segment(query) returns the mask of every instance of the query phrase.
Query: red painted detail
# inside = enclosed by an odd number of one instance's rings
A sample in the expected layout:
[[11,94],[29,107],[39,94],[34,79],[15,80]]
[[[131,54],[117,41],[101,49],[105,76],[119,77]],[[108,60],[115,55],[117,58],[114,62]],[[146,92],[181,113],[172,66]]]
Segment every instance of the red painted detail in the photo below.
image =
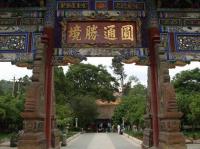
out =
[[41,42],[47,45],[49,44],[49,39],[48,34],[44,33],[43,34],[41,37]]
[[175,47],[174,34],[173,32],[170,32],[170,48],[172,52],[175,52],[176,51]]
[[53,28],[49,27],[46,27],[44,30],[44,36],[42,37],[43,41],[43,42],[47,44],[47,48],[45,50],[45,56],[46,54],[45,61],[45,102],[46,100],[45,109],[46,113],[45,124],[45,132],[47,143],[47,149],[50,149],[51,147],[51,131],[52,125],[51,121],[52,109],[52,73],[52,67],[51,63],[52,59],[54,44],[54,32]]
[[159,141],[159,137],[158,139],[159,133],[159,129],[158,112],[158,74],[158,70],[157,61],[155,45],[159,40],[159,30],[156,28],[152,28],[150,29],[149,30],[149,48],[150,60],[150,64],[151,82],[151,104],[152,120],[153,138],[153,145],[157,147],[158,147]]
[[96,9],[100,9],[98,10],[103,9],[107,9],[107,2],[96,2]]

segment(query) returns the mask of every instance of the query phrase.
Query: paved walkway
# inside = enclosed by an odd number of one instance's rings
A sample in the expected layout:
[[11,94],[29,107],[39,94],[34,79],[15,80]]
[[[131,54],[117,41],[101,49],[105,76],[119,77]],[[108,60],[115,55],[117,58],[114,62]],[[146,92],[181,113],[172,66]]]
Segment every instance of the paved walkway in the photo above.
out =
[[[74,139],[69,142],[67,147],[63,147],[60,149],[141,149],[140,144],[139,144],[128,138],[124,136],[113,133],[84,133],[86,134],[82,134],[78,137]],[[18,149],[16,148],[10,148],[9,146],[9,142],[5,142],[2,144],[0,144],[0,149]],[[187,149],[200,149],[200,144],[188,144],[187,147]]]
[[123,136],[119,135],[115,133],[86,133],[82,135],[81,135],[77,138],[69,143],[67,147],[62,147],[62,149],[141,149],[140,144],[137,144],[132,141],[129,139]]
[[[141,149],[140,144],[137,143],[139,142],[134,142],[134,140],[132,140],[124,136],[116,134],[117,133],[85,133],[87,134],[83,134],[78,137],[70,142],[69,142],[67,147],[63,147],[60,149]],[[187,149],[200,149],[200,144],[187,144]]]

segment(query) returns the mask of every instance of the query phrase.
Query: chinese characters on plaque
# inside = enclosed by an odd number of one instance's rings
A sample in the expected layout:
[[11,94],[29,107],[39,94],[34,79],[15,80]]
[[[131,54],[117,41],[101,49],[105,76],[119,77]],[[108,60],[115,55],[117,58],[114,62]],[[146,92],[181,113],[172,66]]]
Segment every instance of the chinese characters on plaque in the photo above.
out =
[[114,45],[127,44],[130,46],[128,47],[134,46],[136,43],[136,22],[87,22],[68,22],[67,25],[67,43],[68,45],[73,44],[99,44],[103,45],[112,44]]

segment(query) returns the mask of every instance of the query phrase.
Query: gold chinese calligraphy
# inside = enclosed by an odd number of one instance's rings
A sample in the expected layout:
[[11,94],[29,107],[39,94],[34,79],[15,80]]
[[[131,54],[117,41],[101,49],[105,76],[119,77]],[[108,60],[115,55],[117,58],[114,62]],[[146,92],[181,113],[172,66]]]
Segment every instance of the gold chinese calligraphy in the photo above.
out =
[[128,47],[133,47],[136,43],[136,22],[114,22],[109,21],[105,22],[68,22],[67,25],[66,36],[67,34],[67,43],[68,45],[77,44],[91,44],[106,45],[110,44],[108,45],[114,44],[112,45],[126,44],[130,46]]

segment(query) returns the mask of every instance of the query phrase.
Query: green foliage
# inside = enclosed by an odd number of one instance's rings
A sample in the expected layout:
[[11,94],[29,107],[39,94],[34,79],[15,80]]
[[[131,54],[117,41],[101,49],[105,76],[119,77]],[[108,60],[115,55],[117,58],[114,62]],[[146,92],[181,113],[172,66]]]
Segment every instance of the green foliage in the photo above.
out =
[[[78,122],[80,127],[86,128],[88,124],[94,121],[97,115],[95,99],[114,100],[113,92],[117,90],[118,84],[114,77],[112,77],[102,65],[96,66],[88,64],[79,64],[77,65],[71,65],[65,75],[61,67],[55,69],[55,89],[57,108],[57,116],[59,125],[63,126],[71,120],[74,121],[76,116],[78,118]],[[68,106],[65,108],[66,104]]]
[[60,129],[65,129],[63,128],[67,126],[67,124],[72,124],[74,116],[73,117],[73,113],[72,109],[69,104],[63,104],[65,105],[59,104],[57,104],[56,107],[57,123],[57,124]]
[[18,94],[25,94],[27,87],[31,84],[31,80],[29,76],[25,75],[24,77],[18,79],[18,81],[16,83],[17,87],[18,86],[17,90]]
[[112,67],[111,68],[113,69],[114,75],[115,73],[118,77],[118,81],[119,79],[121,84],[122,89],[123,89],[124,83],[124,81],[127,76],[124,71],[124,66],[123,68],[124,64],[118,62],[117,57],[114,57],[112,60]]
[[180,111],[183,112],[182,124],[185,125],[199,125],[200,123],[200,81],[200,69],[198,68],[191,70],[183,71],[179,73],[174,77],[172,82],[173,82],[176,92],[178,106]]
[[[15,86],[13,86],[13,82],[2,80],[0,82],[0,90],[2,94],[0,94],[0,130],[2,131],[9,132],[14,131],[18,129],[21,129],[23,124],[22,123],[22,119],[20,115],[24,108],[25,92],[26,87],[29,85],[30,81],[29,77],[27,76],[24,77],[19,79],[19,81],[15,82]],[[15,95],[16,96],[12,96],[12,93],[14,89]]]
[[196,93],[198,94],[193,94],[191,97],[191,102],[189,106],[190,110],[191,108],[191,112],[192,113],[188,114],[188,119],[192,121],[194,123],[192,124],[199,125],[200,125],[200,93]]
[[176,75],[173,79],[173,83],[175,88],[178,93],[185,93],[183,94],[194,92],[199,92],[200,90],[200,70],[199,68],[195,68],[197,69],[183,71],[180,73],[176,74]]
[[128,82],[123,85],[123,95],[126,96],[127,96],[130,90],[131,90],[131,86],[134,84],[139,84],[139,79],[135,76],[133,75],[129,77]]
[[9,94],[11,95],[12,93],[12,89],[13,83],[9,81],[4,80],[0,80],[0,95],[4,95]]
[[55,87],[56,103],[59,104],[65,104],[66,102],[70,102],[69,101],[72,96],[71,94],[74,94],[69,90],[71,90],[71,86],[67,80],[66,78],[62,67],[55,67],[54,74],[54,81]]
[[135,137],[141,140],[142,140],[143,136],[143,132],[139,131],[129,131],[127,130],[124,132],[131,136]]
[[84,128],[85,128],[95,120],[97,115],[97,109],[95,101],[96,99],[94,97],[82,95],[83,96],[75,96],[72,101],[71,105],[74,111],[75,115],[78,119],[79,125]]
[[116,109],[114,113],[113,120],[114,122],[118,124],[122,123],[122,119],[124,116],[125,122],[129,124],[138,126],[139,127],[143,127],[143,123],[144,121],[143,116],[145,112],[146,98],[146,90],[145,86],[141,85],[142,84],[138,84],[131,88],[127,96],[124,96],[122,102]]
[[10,138],[11,134],[9,133],[0,132],[0,142],[3,141],[8,140]]
[[194,131],[196,132],[190,131],[183,131],[183,134],[187,137],[189,138],[200,139],[200,131]]
[[114,99],[113,94],[113,92],[117,90],[118,84],[114,77],[112,77],[102,65],[100,65],[97,67],[93,65],[89,64],[79,64],[77,65],[71,65],[69,68],[68,72],[66,73],[66,77],[67,81],[69,84],[69,88],[71,93],[75,93],[71,96],[74,96],[78,94],[85,95],[89,95],[94,97],[103,99],[110,100]]
[[22,127],[22,120],[20,115],[21,111],[21,107],[23,107],[23,102],[21,100],[17,100],[16,98],[9,95],[5,96],[0,96],[0,122],[1,124],[5,124],[3,129],[6,131],[11,131]]

